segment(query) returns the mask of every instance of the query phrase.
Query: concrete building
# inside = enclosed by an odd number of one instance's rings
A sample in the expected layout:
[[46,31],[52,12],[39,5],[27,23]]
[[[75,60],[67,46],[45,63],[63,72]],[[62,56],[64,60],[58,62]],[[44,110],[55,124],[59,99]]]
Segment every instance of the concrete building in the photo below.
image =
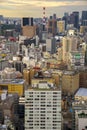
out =
[[82,11],[82,25],[84,25],[84,21],[87,20],[87,11]]
[[80,26],[80,33],[85,34],[87,30],[87,25],[85,26]]
[[68,68],[71,69],[75,69],[75,70],[79,69],[83,69],[85,64],[85,53],[83,52],[76,51],[75,53],[74,51],[69,53],[69,57],[68,60],[69,58],[68,63]]
[[62,89],[63,93],[72,95],[76,92],[79,87],[79,73],[74,71],[65,71],[62,76]]
[[33,18],[30,18],[26,17],[22,19],[22,32],[23,36],[28,36],[26,37],[33,38],[36,34],[36,27],[33,23]]
[[73,121],[72,119],[73,122],[72,127],[73,130],[86,130],[87,128],[87,89],[85,88],[80,88],[77,92],[74,97],[75,100],[72,104],[73,111],[72,115],[73,119],[72,117]]
[[60,33],[64,33],[65,31],[65,21],[57,21],[57,26],[59,34]]
[[87,88],[87,70],[82,70],[84,71],[80,71],[79,78],[79,87]]
[[49,19],[48,22],[48,33],[50,33],[54,35],[57,33],[57,20],[55,19]]
[[85,33],[85,27],[84,26],[80,26],[80,33]]
[[52,76],[55,80],[55,83],[57,87],[61,87],[59,86],[62,85],[62,79],[63,71],[61,70],[55,69],[51,69]]
[[52,54],[56,53],[56,39],[52,37],[53,38],[46,39],[46,51],[50,52]]
[[25,25],[32,26],[33,26],[33,18],[31,17],[25,17],[23,18],[22,19],[22,26],[27,26]]
[[70,24],[73,24],[75,28],[78,28],[79,26],[79,12],[74,12],[70,14]]
[[33,38],[36,34],[36,26],[23,26],[22,28],[22,32],[23,36],[28,36],[26,37]]
[[15,42],[7,41],[5,45],[5,48],[9,50],[9,52],[13,54],[13,55],[17,55],[16,54],[18,51],[18,46],[19,46],[17,42]]
[[83,20],[83,24],[82,25],[86,27],[87,27],[87,19],[85,20]]
[[33,77],[34,77],[34,75],[41,69],[38,67],[34,67],[29,69],[24,69],[23,72],[23,77],[28,84],[30,85]]
[[66,36],[68,37],[64,37],[62,42],[63,46],[63,61],[67,62],[68,60],[68,53],[72,51],[77,51],[77,47],[78,39],[76,37],[72,36]]
[[5,91],[6,91],[10,94],[11,92],[12,94],[16,93],[20,96],[23,96],[24,94],[24,90],[27,89],[26,86],[25,81],[22,79],[1,79],[0,82],[0,94],[1,94]]
[[[29,90],[25,91],[25,130],[42,130],[40,129],[49,130],[53,130],[53,129],[57,130],[61,130],[61,91],[57,88],[55,86],[54,82],[50,80],[54,80],[49,78],[49,77],[44,79],[40,74],[38,78],[38,75],[36,78],[32,79],[32,86]],[[46,80],[47,79],[49,80]]]
[[60,46],[60,48],[58,48],[58,61],[62,61],[63,59],[62,60],[63,56],[63,50]]
[[74,26],[75,28],[79,28],[79,12],[73,12],[74,20]]

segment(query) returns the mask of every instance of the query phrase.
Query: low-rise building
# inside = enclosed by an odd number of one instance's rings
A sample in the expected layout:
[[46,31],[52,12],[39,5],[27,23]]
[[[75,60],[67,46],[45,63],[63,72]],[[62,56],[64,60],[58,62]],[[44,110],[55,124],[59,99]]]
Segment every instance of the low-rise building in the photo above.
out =
[[27,88],[25,81],[26,80],[20,79],[1,79],[0,82],[0,94],[4,92],[5,91],[7,91],[10,95],[10,93],[14,93],[12,94],[16,93],[20,96],[23,96],[24,94],[25,89],[27,89],[26,86]]
[[73,121],[72,128],[74,130],[86,130],[87,128],[87,89],[85,88],[80,88],[77,92],[74,97],[74,102],[72,104],[73,111],[72,116],[73,117],[72,120]]
[[76,51],[78,52],[70,52],[69,55],[68,67],[71,69],[77,69],[75,70],[79,69],[83,69],[85,64],[85,53],[83,52]]

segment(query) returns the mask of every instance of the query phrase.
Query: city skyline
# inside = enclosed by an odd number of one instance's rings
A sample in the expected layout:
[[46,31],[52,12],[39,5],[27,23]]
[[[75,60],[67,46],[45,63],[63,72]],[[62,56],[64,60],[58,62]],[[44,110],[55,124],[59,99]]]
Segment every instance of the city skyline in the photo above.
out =
[[46,7],[46,16],[49,16],[53,14],[54,13],[58,14],[57,15],[57,17],[62,17],[64,14],[64,12],[72,13],[74,11],[78,11],[80,12],[80,16],[81,16],[81,12],[84,10],[87,10],[86,7],[87,9],[87,1],[85,0],[31,0],[33,1],[25,0],[13,0],[15,1],[11,0],[0,0],[0,15],[2,15],[6,17],[25,17],[23,16],[28,17],[26,16],[31,17],[31,16],[34,17],[43,17],[43,7]]

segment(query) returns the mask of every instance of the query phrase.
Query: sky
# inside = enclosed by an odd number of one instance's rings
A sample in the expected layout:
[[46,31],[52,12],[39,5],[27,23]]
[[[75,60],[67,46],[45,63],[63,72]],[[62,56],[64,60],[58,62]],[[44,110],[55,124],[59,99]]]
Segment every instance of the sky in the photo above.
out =
[[79,11],[81,16],[82,9],[83,10],[87,10],[87,0],[0,0],[0,15],[3,15],[5,17],[43,17],[43,7],[45,7],[45,16],[48,16],[46,17],[53,15],[55,12],[57,15],[57,17],[62,17],[64,14],[64,12],[69,12],[69,14],[73,12],[74,11]]

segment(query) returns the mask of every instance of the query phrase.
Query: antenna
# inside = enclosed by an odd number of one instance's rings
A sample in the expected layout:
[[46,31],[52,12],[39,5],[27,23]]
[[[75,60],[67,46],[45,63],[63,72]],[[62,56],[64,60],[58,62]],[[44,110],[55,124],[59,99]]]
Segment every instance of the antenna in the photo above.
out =
[[47,8],[43,7],[43,31],[45,31],[46,19],[45,15],[46,13],[46,9]]

